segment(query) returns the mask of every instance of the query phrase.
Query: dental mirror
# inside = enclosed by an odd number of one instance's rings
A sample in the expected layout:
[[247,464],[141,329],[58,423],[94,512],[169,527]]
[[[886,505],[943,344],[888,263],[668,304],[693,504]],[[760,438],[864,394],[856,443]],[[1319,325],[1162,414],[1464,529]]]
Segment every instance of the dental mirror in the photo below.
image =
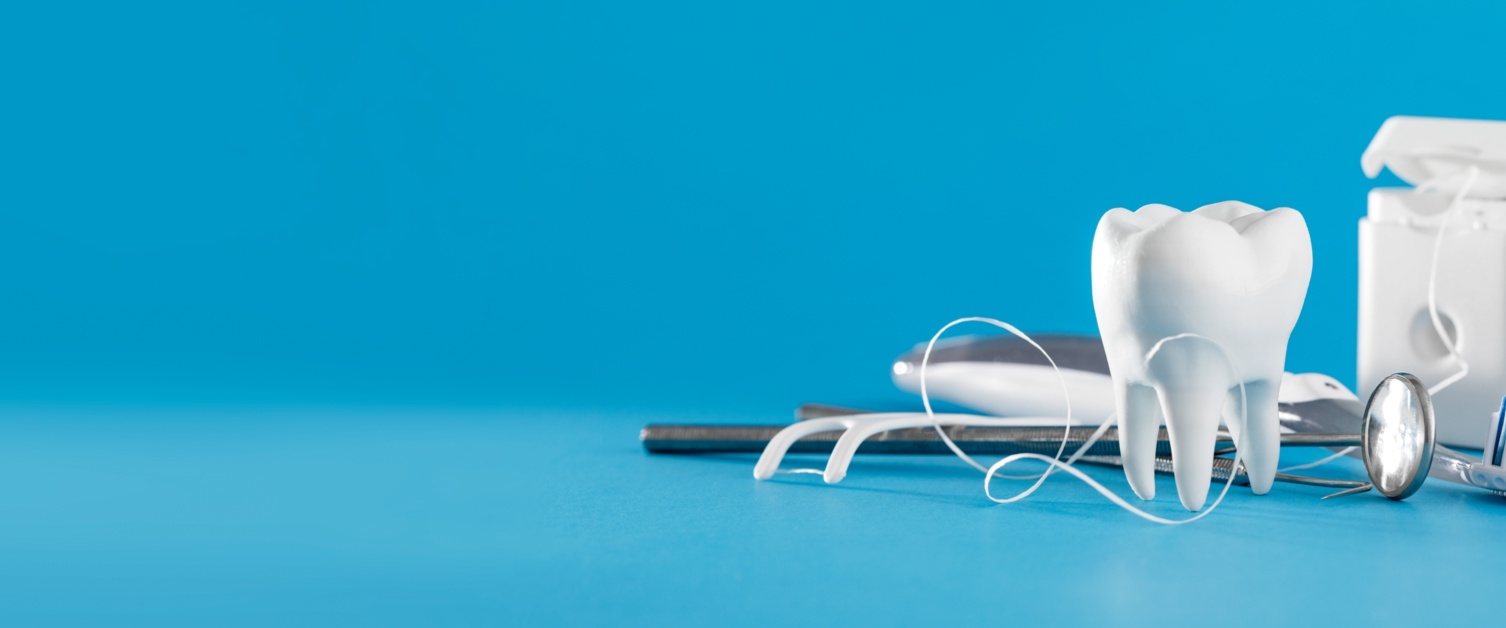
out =
[[1435,424],[1433,407],[1426,386],[1415,376],[1405,373],[1396,373],[1384,378],[1371,395],[1364,410],[1361,437],[1361,449],[1365,468],[1376,490],[1390,499],[1402,500],[1416,492],[1427,478],[1432,462],[1435,445]]

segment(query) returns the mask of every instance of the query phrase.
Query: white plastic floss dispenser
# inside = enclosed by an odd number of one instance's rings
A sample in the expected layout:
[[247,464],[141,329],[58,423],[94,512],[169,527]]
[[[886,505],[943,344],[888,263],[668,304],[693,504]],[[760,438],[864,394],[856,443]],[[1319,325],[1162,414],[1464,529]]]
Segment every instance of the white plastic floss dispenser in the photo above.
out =
[[1428,295],[1435,245],[1451,202],[1467,184],[1469,190],[1448,222],[1437,259],[1436,303],[1442,321],[1469,367],[1469,374],[1434,396],[1437,440],[1448,445],[1478,448],[1484,446],[1492,414],[1500,409],[1506,390],[1506,122],[1397,116],[1386,120],[1361,158],[1364,172],[1373,179],[1384,167],[1415,188],[1374,188],[1369,194],[1367,215],[1359,224],[1358,386],[1367,392],[1392,372],[1410,372],[1432,387],[1461,370],[1436,330],[1429,312]]

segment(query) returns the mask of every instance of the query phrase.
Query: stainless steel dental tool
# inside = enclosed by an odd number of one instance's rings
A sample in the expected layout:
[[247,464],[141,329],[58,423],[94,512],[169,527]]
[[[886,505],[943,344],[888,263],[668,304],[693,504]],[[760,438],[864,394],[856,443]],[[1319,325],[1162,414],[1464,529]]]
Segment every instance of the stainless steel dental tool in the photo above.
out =
[[[1436,443],[1434,409],[1426,386],[1409,374],[1395,374],[1382,380],[1365,404],[1339,382],[1322,374],[1288,374],[1280,386],[1279,417],[1284,432],[1362,435],[1359,449],[1347,453],[1362,460],[1377,491],[1395,500],[1412,495],[1428,476],[1506,495],[1506,470]],[[1036,411],[1053,410],[1060,398],[1055,376],[1035,349],[1014,337],[961,337],[932,352],[930,365],[946,364],[950,368],[932,369],[932,396],[995,414],[1007,415],[1023,407]],[[1091,336],[1041,336],[1038,341],[1067,370],[1072,370],[1073,403],[1107,405],[1112,393],[1106,362],[1100,360],[1101,344]],[[898,358],[892,368],[896,385],[913,391],[923,346]],[[977,381],[1009,376],[1015,399],[1000,399],[995,388],[977,385]]]
[[[749,453],[763,452],[786,426],[770,425],[740,426],[652,424],[642,428],[640,439],[646,451],[660,454]],[[968,455],[1007,455],[1026,452],[1050,455],[1061,446],[1064,430],[1054,427],[1005,427],[957,425],[947,428],[947,435]],[[867,454],[952,454],[932,427],[914,427],[883,432],[862,443],[857,452]],[[1086,444],[1088,448],[1078,461],[1103,466],[1120,466],[1117,430],[1110,428],[1094,440],[1095,428],[1073,428],[1066,430],[1068,451],[1074,451]],[[1282,440],[1283,446],[1339,447],[1360,445],[1360,440],[1353,435],[1307,434],[1286,434]],[[815,433],[789,444],[786,453],[832,453],[842,434],[828,431]],[[1276,480],[1290,483],[1347,489],[1331,496],[1362,492],[1372,486],[1367,482],[1278,474]],[[1234,472],[1236,484],[1245,484],[1243,468],[1235,469],[1231,458],[1217,458],[1214,463],[1214,478],[1223,482]],[[796,413],[819,412],[822,418],[863,414],[859,411],[807,403]],[[1168,475],[1172,469],[1167,437],[1164,428],[1159,436],[1156,471]],[[1226,431],[1218,434],[1219,442],[1231,443],[1233,439]]]
[[[1055,410],[1061,396],[1055,373],[1035,349],[1014,337],[961,337],[937,348],[931,355],[932,396],[994,415],[1009,416],[1035,409],[1035,417],[994,418],[968,414],[872,413],[810,403],[796,412],[800,421],[791,426],[647,426],[640,435],[646,450],[655,453],[763,451],[753,473],[758,480],[772,478],[786,452],[831,454],[822,475],[828,484],[842,481],[855,453],[952,453],[936,432],[939,425],[965,454],[1004,455],[1031,453],[1050,455],[1090,444],[1077,460],[1091,464],[1120,465],[1116,429],[1066,426]],[[1478,487],[1506,497],[1506,470],[1436,443],[1434,410],[1426,387],[1412,375],[1396,374],[1384,379],[1364,404],[1338,381],[1320,374],[1287,374],[1280,387],[1279,414],[1282,446],[1319,446],[1336,448],[1363,461],[1370,483],[1281,475],[1281,481],[1346,488],[1332,496],[1362,492],[1372,487],[1390,499],[1402,500],[1416,492],[1427,477]],[[1091,336],[1041,336],[1037,341],[1063,368],[1076,408],[1080,399],[1090,406],[1113,394],[1100,342]],[[920,362],[919,349],[900,357],[892,367],[896,384],[908,390]],[[1164,429],[1157,445],[1156,472],[1170,472],[1169,452]],[[1240,472],[1229,458],[1215,458],[1215,477],[1223,481]],[[1008,397],[997,384],[1007,378]],[[1226,432],[1220,432],[1219,441],[1233,441]]]

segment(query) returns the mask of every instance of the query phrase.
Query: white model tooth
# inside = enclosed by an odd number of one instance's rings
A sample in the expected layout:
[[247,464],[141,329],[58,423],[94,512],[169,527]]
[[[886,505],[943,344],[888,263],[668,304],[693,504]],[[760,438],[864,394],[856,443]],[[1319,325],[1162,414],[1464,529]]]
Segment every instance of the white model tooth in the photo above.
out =
[[[1311,271],[1311,243],[1302,214],[1286,207],[1267,211],[1231,200],[1185,213],[1165,205],[1147,205],[1134,212],[1120,208],[1105,213],[1098,226],[1092,250],[1093,301],[1113,380],[1126,475],[1134,491],[1143,499],[1154,498],[1154,463],[1156,434],[1163,415],[1170,438],[1177,489],[1183,506],[1194,511],[1202,507],[1209,489],[1216,432],[1221,414],[1235,435],[1254,493],[1265,494],[1273,482],[1279,456],[1278,394],[1288,339],[1303,306]],[[1197,334],[1218,343],[1227,354],[1204,339],[1190,338],[1166,342],[1147,366],[1146,355],[1159,340],[1180,334]],[[1245,385],[1248,430],[1238,433],[1239,383]]]

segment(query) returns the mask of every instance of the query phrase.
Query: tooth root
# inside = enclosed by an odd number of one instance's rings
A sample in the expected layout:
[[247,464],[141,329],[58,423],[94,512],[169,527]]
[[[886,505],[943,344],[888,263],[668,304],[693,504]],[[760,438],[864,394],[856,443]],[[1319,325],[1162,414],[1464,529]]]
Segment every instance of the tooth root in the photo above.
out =
[[1155,497],[1155,466],[1157,443],[1161,420],[1161,408],[1154,389],[1148,386],[1115,381],[1119,447],[1127,479],[1135,494],[1145,501]]
[[1173,461],[1173,470],[1181,503],[1190,511],[1198,511],[1204,504],[1211,481],[1213,456],[1216,441],[1219,412],[1224,403],[1227,387],[1223,385],[1170,389],[1157,385],[1156,390],[1165,415]]
[[1240,389],[1236,386],[1230,389],[1225,406],[1225,420],[1239,450],[1239,454],[1247,471],[1250,487],[1255,494],[1262,495],[1270,492],[1279,463],[1280,451],[1280,427],[1278,411],[1279,378],[1245,382],[1245,389],[1247,412],[1244,431],[1239,428],[1239,414],[1241,410]]
[[1240,442],[1241,437],[1238,418],[1242,406],[1238,384],[1230,388],[1226,396],[1221,415],[1224,422],[1224,426],[1230,433],[1236,443]]

